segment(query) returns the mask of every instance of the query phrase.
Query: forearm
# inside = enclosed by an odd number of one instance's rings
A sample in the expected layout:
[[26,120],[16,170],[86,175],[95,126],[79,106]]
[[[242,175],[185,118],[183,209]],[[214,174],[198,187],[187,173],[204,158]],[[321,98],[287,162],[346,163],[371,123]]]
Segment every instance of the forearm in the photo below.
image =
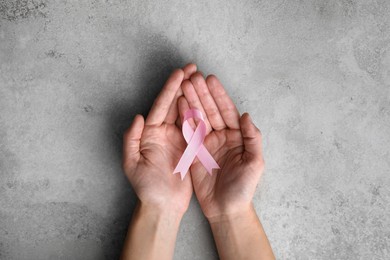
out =
[[131,221],[121,257],[122,260],[135,259],[172,259],[174,251],[175,243],[178,230],[182,215],[169,210],[160,210],[142,205],[142,203],[139,203],[135,210]]
[[243,210],[239,213],[232,215],[223,215],[209,219],[210,224],[217,247],[220,258],[224,260],[235,259],[254,259],[258,260],[275,259],[270,245],[259,219],[252,205],[247,210]]

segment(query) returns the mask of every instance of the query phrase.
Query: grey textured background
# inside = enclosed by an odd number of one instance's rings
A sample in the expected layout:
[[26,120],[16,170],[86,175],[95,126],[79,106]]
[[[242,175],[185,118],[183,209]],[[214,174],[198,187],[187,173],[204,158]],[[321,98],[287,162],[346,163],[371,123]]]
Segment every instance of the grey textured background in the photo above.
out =
[[[135,196],[122,173],[120,165],[122,132],[130,123],[135,113],[146,113],[171,70],[188,62],[196,62],[205,74],[215,73],[225,85],[241,112],[249,111],[264,134],[266,170],[254,200],[257,209],[278,259],[390,259],[390,175],[390,1],[355,0],[323,1],[296,0],[242,1],[98,1],[0,0],[0,259],[114,259],[118,257],[135,201]],[[216,259],[217,255],[208,225],[194,199],[182,223],[176,247],[175,259]]]

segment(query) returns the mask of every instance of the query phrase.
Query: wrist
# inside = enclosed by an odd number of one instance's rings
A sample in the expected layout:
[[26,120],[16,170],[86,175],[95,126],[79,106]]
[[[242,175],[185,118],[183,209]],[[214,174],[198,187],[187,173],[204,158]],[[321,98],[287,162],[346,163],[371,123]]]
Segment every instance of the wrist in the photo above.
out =
[[253,218],[253,216],[257,216],[257,215],[252,203],[248,204],[249,205],[239,207],[235,209],[223,210],[213,215],[207,217],[207,219],[210,224],[210,225],[227,222],[226,223],[244,220],[244,221],[249,218]]
[[219,253],[220,259],[275,259],[263,228],[254,208],[252,204],[250,206],[242,210],[233,212],[234,213],[223,214],[209,218],[211,228],[216,244]]
[[139,202],[135,208],[129,229],[121,259],[172,259],[176,238],[182,216],[180,213],[155,207]]
[[178,210],[172,207],[163,207],[151,205],[139,201],[135,210],[134,215],[136,217],[146,218],[151,220],[157,223],[164,223],[168,221],[169,221],[170,225],[176,224],[179,225],[182,218],[184,214],[185,213],[180,210]]
[[137,208],[142,208],[144,211],[160,215],[168,215],[183,216],[187,210],[189,206],[189,202],[181,200],[177,201],[175,198],[176,196],[172,194],[169,197],[165,194],[158,194],[151,198],[147,196],[140,196],[137,204]]

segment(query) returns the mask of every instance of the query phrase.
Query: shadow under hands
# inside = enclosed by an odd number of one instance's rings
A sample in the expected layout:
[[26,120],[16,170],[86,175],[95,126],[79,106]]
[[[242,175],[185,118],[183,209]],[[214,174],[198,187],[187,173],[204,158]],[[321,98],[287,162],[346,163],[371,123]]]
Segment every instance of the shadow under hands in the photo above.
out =
[[[122,153],[123,134],[130,125],[136,114],[142,114],[145,118],[154,101],[168,77],[175,68],[182,67],[184,64],[183,58],[179,55],[175,47],[164,37],[152,34],[143,37],[152,38],[152,41],[144,38],[139,41],[142,44],[152,42],[151,45],[146,44],[139,48],[144,52],[140,55],[136,70],[129,72],[133,74],[128,85],[128,93],[117,93],[117,97],[114,97],[115,102],[108,111],[108,130],[111,147],[111,152],[114,153],[114,157],[121,161]],[[120,255],[131,217],[137,201],[137,197],[130,187],[131,186],[123,173],[121,176],[114,176],[114,178],[123,178],[123,189],[116,191],[117,197],[110,219],[105,228],[103,243],[103,247],[106,259],[118,259]]]

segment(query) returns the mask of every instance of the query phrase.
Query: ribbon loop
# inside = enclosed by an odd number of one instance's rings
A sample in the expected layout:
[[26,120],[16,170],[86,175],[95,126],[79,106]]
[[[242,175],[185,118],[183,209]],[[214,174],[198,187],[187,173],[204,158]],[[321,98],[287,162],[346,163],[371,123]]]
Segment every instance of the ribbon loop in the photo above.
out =
[[[181,179],[183,180],[191,165],[196,156],[199,160],[206,169],[211,176],[213,168],[219,169],[220,168],[217,163],[211,155],[203,144],[206,134],[206,126],[201,112],[197,109],[190,109],[185,112],[183,121],[182,132],[185,139],[188,144],[173,173],[174,174],[180,171]],[[192,129],[188,122],[190,118],[198,119],[199,123],[195,130]]]

